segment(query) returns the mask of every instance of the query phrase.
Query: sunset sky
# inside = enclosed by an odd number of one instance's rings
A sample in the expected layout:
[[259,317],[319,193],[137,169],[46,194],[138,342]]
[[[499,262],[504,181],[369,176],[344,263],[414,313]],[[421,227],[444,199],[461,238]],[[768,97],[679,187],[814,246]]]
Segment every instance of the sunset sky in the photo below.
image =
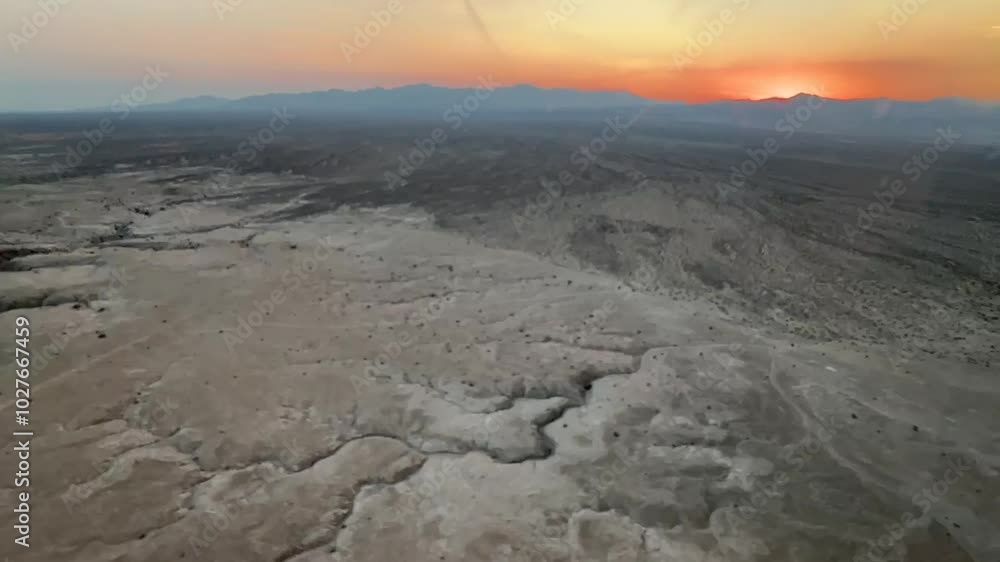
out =
[[[384,27],[373,24],[372,10],[388,10],[389,0],[50,0],[65,3],[54,16],[41,17],[37,0],[0,1],[0,30],[6,36],[0,57],[0,110],[105,106],[141,82],[147,65],[157,65],[169,75],[149,99],[159,101],[204,94],[234,97],[267,92],[391,86],[423,82],[446,85],[470,85],[486,74],[503,84],[529,83],[541,86],[624,90],[659,99],[694,101],[785,96],[804,90],[842,98],[883,96],[910,99],[956,96],[1000,100],[1000,2],[992,0],[909,0],[911,15],[900,12],[893,22],[893,4],[909,4],[898,0],[464,0],[399,0],[401,8]],[[343,49],[366,24],[379,35],[347,60]],[[30,39],[21,18],[48,20]],[[686,48],[702,34],[702,53]],[[727,9],[729,23],[710,24],[722,16]],[[675,62],[680,55],[690,60],[679,70]]]

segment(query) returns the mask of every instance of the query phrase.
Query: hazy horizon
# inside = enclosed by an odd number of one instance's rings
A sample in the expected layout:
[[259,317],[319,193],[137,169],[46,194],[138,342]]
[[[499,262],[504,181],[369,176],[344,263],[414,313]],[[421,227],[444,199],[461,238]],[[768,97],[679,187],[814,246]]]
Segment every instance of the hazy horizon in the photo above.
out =
[[708,2],[638,0],[625,4],[604,0],[516,0],[504,3],[466,0],[363,0],[347,6],[304,0],[276,5],[224,0],[209,2],[181,0],[165,5],[143,0],[109,0],[96,5],[74,0],[53,0],[50,16],[34,0],[10,0],[0,7],[7,44],[0,68],[0,111],[62,110],[106,106],[142,81],[147,66],[159,66],[169,77],[147,97],[150,103],[204,95],[237,98],[258,94],[401,86],[419,83],[458,87],[474,84],[480,76],[492,74],[497,82],[587,90],[622,90],[655,100],[696,102],[720,99],[787,97],[802,90],[840,99],[879,98],[914,100],[954,97],[1000,101],[1000,8],[983,0],[872,2],[857,0],[803,4],[791,1],[715,0]]
[[[677,103],[694,105],[721,102],[752,102],[790,100],[800,96],[816,96],[835,101],[849,102],[887,99],[903,102],[930,102],[939,100],[956,99],[970,102],[974,104],[1000,105],[1000,99],[980,99],[962,96],[939,96],[924,98],[889,98],[884,96],[836,97],[810,91],[802,91],[787,95],[777,95],[759,98],[737,97],[724,97],[702,100],[689,100],[649,98],[627,90],[619,90],[567,88],[558,86],[545,87],[524,83],[516,84],[503,84],[499,88],[512,88],[526,86],[536,87],[542,90],[568,90],[576,92],[597,94],[606,93],[619,93],[630,94],[647,101],[666,104]],[[328,88],[316,90],[288,90],[258,91],[242,95],[222,95],[210,92],[159,99],[151,95],[149,100],[137,105],[144,106],[168,104],[201,98],[211,98],[228,101],[233,101],[260,96],[275,95],[298,95],[337,91],[356,93],[378,89],[395,90],[410,87],[425,86],[458,90],[475,87],[472,85],[444,85],[425,82],[416,82],[392,87],[376,86],[349,88]],[[103,105],[55,107],[13,108],[0,107],[0,113],[54,113],[102,111],[108,109],[118,98],[116,98]]]

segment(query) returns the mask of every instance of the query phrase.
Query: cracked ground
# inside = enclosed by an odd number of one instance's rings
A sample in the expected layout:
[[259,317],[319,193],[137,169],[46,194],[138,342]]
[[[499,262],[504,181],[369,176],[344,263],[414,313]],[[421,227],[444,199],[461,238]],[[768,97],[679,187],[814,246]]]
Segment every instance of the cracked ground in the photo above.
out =
[[[801,330],[802,316],[778,325],[730,291],[700,292],[689,289],[707,267],[686,267],[684,277],[649,249],[693,233],[692,201],[655,213],[672,228],[642,217],[661,188],[643,187],[612,195],[568,196],[557,205],[569,215],[511,234],[510,207],[446,213],[439,204],[411,205],[391,200],[357,204],[368,186],[340,192],[331,204],[329,183],[306,175],[257,173],[236,177],[225,197],[199,197],[212,170],[198,166],[114,173],[4,190],[0,319],[6,327],[20,314],[31,318],[38,365],[33,376],[33,538],[39,544],[17,560],[140,561],[491,561],[597,561],[852,560],[895,531],[904,512],[917,517],[884,551],[887,558],[926,562],[994,561],[999,551],[997,376],[987,351],[963,361],[945,352],[922,355],[899,368],[866,337],[833,337]],[[923,508],[917,500],[950,472],[960,476]],[[563,246],[556,252],[527,250],[546,237]],[[6,386],[0,399],[4,416],[14,407]],[[588,203],[603,210],[596,218],[584,216]],[[3,488],[0,503],[13,504],[12,489]],[[823,327],[852,330],[828,320]]]

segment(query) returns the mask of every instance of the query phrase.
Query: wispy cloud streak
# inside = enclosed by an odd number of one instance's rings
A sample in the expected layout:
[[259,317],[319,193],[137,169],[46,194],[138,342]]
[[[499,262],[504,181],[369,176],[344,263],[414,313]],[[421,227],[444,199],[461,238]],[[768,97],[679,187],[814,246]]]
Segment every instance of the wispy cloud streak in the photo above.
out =
[[502,55],[503,51],[498,44],[473,3],[472,0],[464,0],[464,4],[466,9],[467,14],[479,33],[490,46]]

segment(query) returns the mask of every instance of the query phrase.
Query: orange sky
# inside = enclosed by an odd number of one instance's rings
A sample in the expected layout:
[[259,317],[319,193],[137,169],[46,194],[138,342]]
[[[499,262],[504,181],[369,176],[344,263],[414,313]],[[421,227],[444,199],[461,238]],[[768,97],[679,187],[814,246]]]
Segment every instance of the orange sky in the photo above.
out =
[[[35,0],[3,0],[0,17],[8,44],[0,63],[0,109],[41,103],[56,106],[111,99],[143,76],[146,64],[157,64],[172,73],[155,96],[166,99],[199,94],[238,96],[262,92],[388,86],[419,82],[457,85],[474,84],[479,76],[492,75],[497,82],[595,89],[621,89],[656,98],[693,101],[790,95],[803,90],[841,98],[884,96],[909,99],[955,96],[1000,100],[1000,2],[989,0],[739,0],[399,0],[397,14],[388,12],[391,0],[241,0],[144,0],[70,0],[33,38],[13,49],[11,35],[22,33],[21,19],[39,11]],[[354,38],[365,26],[378,32],[366,45]],[[374,23],[373,10],[390,16],[384,25]]]

